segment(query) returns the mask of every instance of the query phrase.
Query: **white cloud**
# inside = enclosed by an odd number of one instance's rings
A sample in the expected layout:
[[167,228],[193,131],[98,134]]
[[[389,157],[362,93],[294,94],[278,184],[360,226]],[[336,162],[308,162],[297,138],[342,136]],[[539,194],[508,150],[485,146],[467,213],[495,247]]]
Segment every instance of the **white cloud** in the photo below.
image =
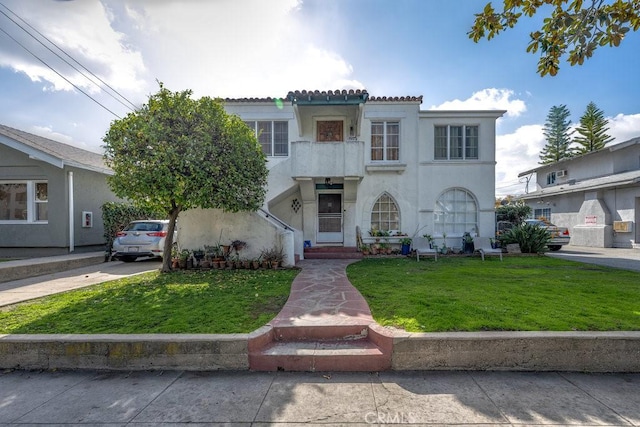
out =
[[232,0],[221,0],[214,2],[202,2],[194,13],[194,8],[185,8],[180,2],[149,2],[137,4],[132,2],[128,10],[129,19],[140,32],[137,38],[143,44],[152,77],[164,82],[170,90],[193,89],[196,96],[246,97],[283,96],[291,89],[322,89],[363,88],[362,84],[353,78],[353,68],[346,60],[333,51],[322,46],[322,35],[295,15],[300,3],[296,0],[281,0],[266,2],[259,0],[236,1]]
[[614,117],[606,118],[610,121],[608,125],[609,129],[607,133],[615,138],[614,143],[619,143],[640,136],[640,114],[635,114],[629,115],[619,114]]
[[[115,88],[120,89],[136,90],[141,84],[141,77],[145,70],[141,53],[126,44],[127,40],[124,34],[115,30],[111,24],[115,16],[98,1],[67,2],[54,2],[46,0],[34,0],[27,3],[13,0],[5,2],[10,9],[63,50]],[[62,74],[72,83],[86,91],[93,93],[99,92],[98,87],[72,68],[66,61],[81,69],[79,65],[66,56],[16,17],[11,17],[20,24],[49,48],[44,47],[16,25],[5,18],[1,25],[39,58]],[[3,45],[0,49],[0,66],[11,68],[19,72],[24,72],[34,82],[46,81],[50,85],[45,89],[54,90],[72,90],[72,85],[53,72],[44,64],[12,41]],[[52,51],[63,57],[64,61],[58,58]]]
[[524,101],[519,99],[513,99],[515,93],[511,90],[507,89],[487,88],[474,93],[471,97],[465,100],[457,100],[447,101],[437,106],[432,106],[431,109],[442,110],[488,110],[495,109],[507,111],[506,115],[509,117],[517,117],[526,112],[526,105]]
[[[514,133],[496,136],[496,196],[525,193],[525,180],[517,177],[520,173],[538,166],[539,154],[545,144],[545,140],[543,134],[542,125],[525,125],[517,129]],[[536,184],[532,183],[528,189],[532,190],[536,188],[531,186]]]

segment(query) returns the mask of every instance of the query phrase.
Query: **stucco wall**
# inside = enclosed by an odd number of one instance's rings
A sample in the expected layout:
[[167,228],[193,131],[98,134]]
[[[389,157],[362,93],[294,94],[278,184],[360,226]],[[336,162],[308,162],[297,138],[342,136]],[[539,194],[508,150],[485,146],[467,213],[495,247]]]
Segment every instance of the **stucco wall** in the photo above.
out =
[[[74,225],[76,251],[85,247],[89,247],[93,250],[104,245],[103,226],[100,206],[107,201],[118,200],[107,186],[105,174],[66,166],[62,169],[38,160],[31,159],[26,155],[0,144],[0,180],[46,180],[48,184],[48,222],[42,223],[0,224],[0,253],[16,256],[37,255],[50,255],[69,252],[69,183],[68,174],[70,170],[74,175]],[[93,212],[93,228],[81,228],[81,215],[83,210]]]
[[183,212],[179,215],[177,228],[178,232],[177,242],[180,248],[194,250],[203,249],[205,245],[226,245],[235,240],[240,240],[247,243],[246,247],[239,253],[240,259],[254,259],[259,257],[262,250],[281,246],[287,255],[286,265],[294,264],[293,253],[293,241],[280,229],[256,213],[241,212],[237,213],[225,212],[219,209],[194,209]]

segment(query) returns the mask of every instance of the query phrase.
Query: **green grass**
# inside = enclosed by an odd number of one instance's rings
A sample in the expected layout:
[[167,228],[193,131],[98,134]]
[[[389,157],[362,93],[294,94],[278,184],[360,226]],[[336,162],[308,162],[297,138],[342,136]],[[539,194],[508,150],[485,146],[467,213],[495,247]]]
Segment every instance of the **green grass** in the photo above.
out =
[[235,271],[179,272],[164,275],[157,272],[148,273],[35,300],[0,309],[0,333],[6,334],[69,333],[118,333],[122,334],[143,333],[244,333],[252,331],[268,322],[278,313],[288,298],[291,284],[298,270],[267,270],[249,271],[239,270]]
[[[349,278],[365,297],[377,322],[383,325],[399,327],[411,332],[513,330],[561,331],[582,330],[599,331],[640,330],[640,273],[595,266],[546,257],[526,256],[522,257],[505,257],[504,262],[492,257],[483,262],[477,257],[442,257],[435,263],[432,258],[419,262],[407,258],[367,259],[349,266],[347,270]],[[93,286],[0,309],[0,334],[71,333],[246,333],[261,327],[277,314],[286,301],[297,270],[217,271],[205,272],[178,272],[164,275],[154,272]]]
[[376,321],[382,325],[393,326],[413,332],[452,331],[605,331],[640,330],[640,273],[608,268],[545,257],[506,257],[503,262],[496,258],[489,258],[484,262],[477,258],[442,257],[435,263],[432,258],[418,262],[408,259],[367,259],[349,266],[347,270],[349,279],[367,300]]

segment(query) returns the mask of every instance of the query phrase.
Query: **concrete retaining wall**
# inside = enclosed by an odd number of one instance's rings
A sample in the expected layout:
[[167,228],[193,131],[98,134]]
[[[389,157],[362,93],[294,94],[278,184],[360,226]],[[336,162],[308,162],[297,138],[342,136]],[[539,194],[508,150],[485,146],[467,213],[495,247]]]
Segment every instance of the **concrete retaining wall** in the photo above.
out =
[[640,332],[487,332],[485,333],[436,333],[396,334],[392,359],[392,370],[500,370],[523,371],[577,371],[600,372],[640,372]]
[[[498,332],[476,333],[429,333],[413,334],[394,332],[392,362],[392,370],[500,370],[525,371],[640,372],[640,332]],[[251,334],[205,335],[0,335],[0,368],[41,369],[171,370],[248,370],[248,342],[259,330]]]
[[0,368],[39,369],[93,369],[126,370],[248,370],[248,334],[210,335],[177,335],[144,335],[0,335]]

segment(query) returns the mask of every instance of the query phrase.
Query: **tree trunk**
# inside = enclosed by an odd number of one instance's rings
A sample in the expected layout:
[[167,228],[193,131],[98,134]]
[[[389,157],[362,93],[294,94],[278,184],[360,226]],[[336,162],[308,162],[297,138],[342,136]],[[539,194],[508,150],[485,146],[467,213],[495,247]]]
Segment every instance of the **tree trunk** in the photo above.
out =
[[163,260],[161,272],[168,273],[172,271],[171,255],[173,244],[173,238],[177,220],[179,214],[181,210],[180,206],[172,208],[169,214],[169,222],[168,229],[163,252]]

